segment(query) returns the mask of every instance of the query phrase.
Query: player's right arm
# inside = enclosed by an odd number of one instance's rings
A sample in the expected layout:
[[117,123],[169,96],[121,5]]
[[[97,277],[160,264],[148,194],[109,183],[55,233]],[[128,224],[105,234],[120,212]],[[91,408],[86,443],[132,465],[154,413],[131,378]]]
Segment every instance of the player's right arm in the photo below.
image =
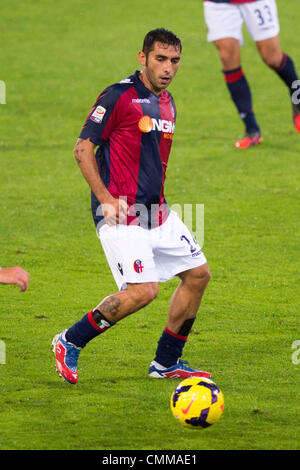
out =
[[107,189],[100,175],[95,155],[95,147],[102,144],[105,141],[109,140],[110,135],[116,125],[116,111],[119,95],[115,91],[113,86],[105,89],[98,98],[87,118],[74,149],[74,155],[81,171],[84,177],[97,199],[101,205],[103,215],[108,225],[112,225],[122,222],[127,215],[128,207],[124,200],[114,198]]
[[78,165],[85,179],[101,205],[104,217],[108,225],[113,225],[122,222],[126,216],[128,208],[124,200],[114,198],[109,192],[104,184],[99,172],[95,156],[95,149],[96,145],[88,138],[87,139],[79,138],[74,149],[74,155]]

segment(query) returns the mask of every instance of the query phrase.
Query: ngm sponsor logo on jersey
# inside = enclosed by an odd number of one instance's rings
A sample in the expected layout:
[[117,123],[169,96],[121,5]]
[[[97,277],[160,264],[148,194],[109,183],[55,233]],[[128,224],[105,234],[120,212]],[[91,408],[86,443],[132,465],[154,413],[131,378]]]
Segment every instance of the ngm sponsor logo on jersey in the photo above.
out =
[[166,138],[170,138],[171,139],[174,133],[175,127],[175,123],[171,121],[167,120],[151,118],[150,116],[144,115],[139,121],[138,125],[141,132],[148,133],[152,131],[158,131],[164,133],[164,137]]

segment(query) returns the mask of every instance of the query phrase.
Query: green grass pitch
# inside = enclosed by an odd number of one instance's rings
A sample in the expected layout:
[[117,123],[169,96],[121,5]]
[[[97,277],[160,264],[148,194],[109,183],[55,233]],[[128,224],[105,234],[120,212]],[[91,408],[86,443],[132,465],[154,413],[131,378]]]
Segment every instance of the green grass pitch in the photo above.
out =
[[[146,2],[138,0],[39,0],[11,0],[1,5],[1,58],[0,79],[6,83],[6,104],[0,104],[0,202],[0,266],[20,265],[31,273],[31,282],[27,292],[21,294],[15,286],[0,286],[0,339],[6,346],[6,364],[0,364],[0,450],[30,449],[165,450],[205,450],[300,449],[300,394],[298,361],[292,361],[292,342],[300,340],[299,321],[299,188],[300,135],[294,131],[287,91],[276,75],[262,63],[247,32],[243,49],[243,65],[252,89],[254,104],[264,137],[263,145],[245,152],[236,150],[233,144],[244,132],[224,84],[216,51],[206,41],[201,0]],[[211,371],[225,398],[225,411],[220,421],[208,429],[197,431],[186,429],[176,423],[169,410],[169,398],[178,381],[148,380],[147,371],[166,319],[170,297],[177,284],[176,279],[161,285],[158,299],[89,344],[80,356],[78,386],[71,386],[58,378],[50,345],[53,336],[76,321],[116,288],[95,232],[91,215],[89,189],[73,159],[73,147],[89,109],[102,89],[132,73],[138,66],[136,55],[146,31],[161,26],[174,30],[183,40],[182,66],[170,88],[178,107],[178,117],[166,184],[166,194],[169,204],[199,203],[205,206],[205,236],[203,249],[208,259],[212,277],[184,353],[191,365]],[[300,71],[298,0],[277,0],[280,15],[282,48],[293,57]]]

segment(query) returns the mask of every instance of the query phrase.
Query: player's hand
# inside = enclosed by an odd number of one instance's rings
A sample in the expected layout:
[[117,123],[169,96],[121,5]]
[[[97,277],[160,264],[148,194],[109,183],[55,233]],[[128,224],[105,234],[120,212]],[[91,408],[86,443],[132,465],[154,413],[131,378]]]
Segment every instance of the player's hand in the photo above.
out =
[[21,292],[24,292],[27,288],[30,280],[30,276],[28,272],[27,272],[19,266],[14,266],[16,267],[12,267],[0,269],[0,283],[5,284],[13,284],[19,286]]
[[122,223],[126,219],[129,208],[125,200],[121,199],[117,199],[111,196],[108,200],[101,204],[103,214],[107,224],[110,226]]

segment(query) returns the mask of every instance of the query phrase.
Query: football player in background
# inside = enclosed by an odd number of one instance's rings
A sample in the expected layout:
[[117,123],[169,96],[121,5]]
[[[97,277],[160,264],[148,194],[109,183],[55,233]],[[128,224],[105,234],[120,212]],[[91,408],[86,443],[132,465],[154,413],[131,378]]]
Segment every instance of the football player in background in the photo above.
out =
[[300,108],[299,99],[300,83],[292,58],[281,50],[279,39],[279,24],[276,0],[204,0],[204,15],[207,28],[207,39],[216,45],[223,68],[224,77],[231,97],[245,126],[245,137],[235,143],[236,148],[246,148],[257,145],[262,141],[261,130],[254,113],[250,88],[242,67],[240,47],[243,43],[242,27],[245,22],[249,33],[252,38],[263,61],[281,78],[288,89],[291,103],[295,129],[300,133]]
[[105,298],[71,327],[55,336],[52,343],[58,371],[63,378],[74,385],[78,379],[77,364],[80,351],[94,338],[103,333],[124,318],[146,306],[158,296],[158,284],[178,276],[180,282],[171,300],[167,322],[158,343],[154,359],[149,368],[148,375],[155,378],[211,377],[208,372],[192,369],[180,359],[195,318],[210,275],[206,259],[199,245],[176,213],[169,208],[164,197],[164,180],[175,127],[176,109],[172,95],[166,90],[179,68],[182,47],[180,39],[173,33],[163,28],[150,31],[145,37],[142,50],[137,54],[141,70],[104,90],[98,98],[87,118],[74,150],[75,157],[82,173],[92,190],[92,211],[98,235],[111,270],[119,290]]

